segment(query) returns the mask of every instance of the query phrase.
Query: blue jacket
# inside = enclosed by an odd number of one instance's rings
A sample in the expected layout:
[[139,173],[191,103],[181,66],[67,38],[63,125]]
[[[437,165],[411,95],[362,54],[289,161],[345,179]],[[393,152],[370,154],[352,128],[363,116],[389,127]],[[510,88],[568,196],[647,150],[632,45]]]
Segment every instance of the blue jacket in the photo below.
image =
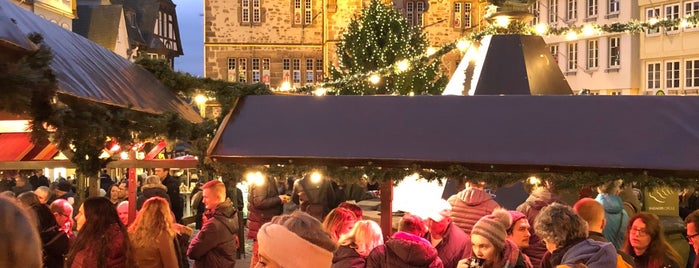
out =
[[629,217],[627,213],[624,209],[623,203],[620,197],[616,195],[600,194],[595,199],[604,207],[606,224],[602,233],[607,240],[613,244],[616,249],[620,249],[625,237],[625,231],[628,225]]
[[585,239],[569,248],[564,254],[561,260],[560,264],[569,264],[573,265],[577,263],[582,263],[591,268],[601,268],[616,267],[617,263],[617,254],[616,250],[611,243],[595,241],[591,239]]

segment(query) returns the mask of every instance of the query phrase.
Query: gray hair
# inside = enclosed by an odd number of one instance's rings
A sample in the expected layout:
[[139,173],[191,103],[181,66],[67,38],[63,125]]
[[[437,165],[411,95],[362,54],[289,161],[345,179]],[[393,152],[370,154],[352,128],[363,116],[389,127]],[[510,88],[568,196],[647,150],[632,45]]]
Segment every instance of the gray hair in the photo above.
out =
[[588,225],[570,206],[558,203],[554,203],[542,209],[536,218],[534,225],[536,234],[542,239],[550,243],[554,244],[559,248],[564,246],[571,241],[578,239],[583,239],[587,237]]
[[161,178],[155,175],[151,175],[147,177],[146,178],[144,184],[145,185],[151,185],[153,184],[162,185]]

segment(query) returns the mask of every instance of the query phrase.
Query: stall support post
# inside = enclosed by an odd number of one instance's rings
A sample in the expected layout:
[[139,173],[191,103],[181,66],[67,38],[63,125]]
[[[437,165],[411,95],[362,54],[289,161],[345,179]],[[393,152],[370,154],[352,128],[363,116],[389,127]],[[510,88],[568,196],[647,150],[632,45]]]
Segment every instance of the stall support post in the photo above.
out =
[[136,187],[137,189],[136,180],[136,168],[128,168],[128,199],[129,207],[128,214],[129,212],[128,221],[129,225],[135,220],[136,214]]
[[380,207],[381,217],[380,224],[385,241],[392,236],[393,227],[392,220],[393,220],[392,213],[393,187],[393,180],[391,179],[380,184],[380,195],[381,203]]

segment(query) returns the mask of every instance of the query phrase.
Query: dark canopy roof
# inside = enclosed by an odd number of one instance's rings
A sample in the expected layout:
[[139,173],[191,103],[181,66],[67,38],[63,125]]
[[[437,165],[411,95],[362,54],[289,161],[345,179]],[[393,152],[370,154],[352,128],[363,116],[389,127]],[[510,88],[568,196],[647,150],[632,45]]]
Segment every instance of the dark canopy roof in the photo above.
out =
[[[135,110],[156,114],[167,112],[179,113],[183,118],[193,122],[201,122],[201,118],[193,109],[162,84],[146,70],[82,37],[31,13],[6,0],[0,0],[0,15],[14,19],[23,37],[35,31],[43,36],[45,44],[51,48],[54,57],[50,67],[56,76],[58,84],[58,93],[116,106],[125,107],[130,107]],[[23,38],[17,35],[16,40]]]
[[240,100],[223,123],[209,149],[209,154],[214,160],[250,164],[266,164],[275,163],[365,165],[370,162],[382,166],[405,167],[414,162],[425,166],[442,167],[452,164],[461,164],[475,169],[497,171],[566,171],[589,170],[604,172],[613,171],[649,171],[654,174],[670,172],[677,175],[699,174],[699,97],[643,96],[393,96],[249,96]]

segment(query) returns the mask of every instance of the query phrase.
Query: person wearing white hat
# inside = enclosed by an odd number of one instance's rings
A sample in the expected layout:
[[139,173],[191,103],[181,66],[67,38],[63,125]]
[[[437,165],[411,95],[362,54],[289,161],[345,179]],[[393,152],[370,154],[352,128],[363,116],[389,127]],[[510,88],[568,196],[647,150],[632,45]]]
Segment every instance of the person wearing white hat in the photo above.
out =
[[466,233],[453,223],[450,217],[451,206],[445,199],[438,199],[428,206],[430,209],[426,215],[426,223],[428,228],[428,232],[424,236],[437,250],[439,256],[443,263],[445,268],[452,268],[456,267],[459,260],[469,257],[471,254],[471,239]]

